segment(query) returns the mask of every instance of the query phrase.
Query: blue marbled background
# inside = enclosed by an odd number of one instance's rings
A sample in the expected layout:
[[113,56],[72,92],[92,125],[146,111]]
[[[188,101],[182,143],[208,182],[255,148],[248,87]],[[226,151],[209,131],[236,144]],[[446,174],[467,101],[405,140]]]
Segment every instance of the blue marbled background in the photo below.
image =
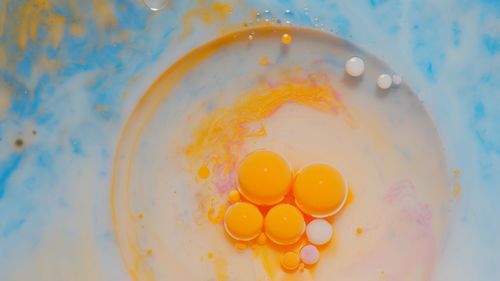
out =
[[[0,280],[30,280],[30,269],[41,280],[128,280],[114,241],[109,210],[110,171],[115,147],[122,125],[145,90],[163,70],[192,48],[218,35],[222,29],[241,27],[242,21],[251,18],[252,11],[270,11],[275,18],[290,19],[294,24],[323,28],[362,47],[385,61],[411,85],[430,113],[443,140],[450,170],[460,169],[461,198],[453,219],[448,243],[436,273],[436,280],[500,280],[500,204],[500,11],[500,0],[396,1],[392,0],[328,1],[262,1],[222,1],[233,5],[233,13],[223,20],[217,18],[205,24],[200,19],[213,1],[175,1],[163,10],[152,12],[138,0],[93,1],[1,0],[0,6]],[[22,146],[15,144],[18,139],[24,140]],[[293,16],[283,14],[289,8]]]

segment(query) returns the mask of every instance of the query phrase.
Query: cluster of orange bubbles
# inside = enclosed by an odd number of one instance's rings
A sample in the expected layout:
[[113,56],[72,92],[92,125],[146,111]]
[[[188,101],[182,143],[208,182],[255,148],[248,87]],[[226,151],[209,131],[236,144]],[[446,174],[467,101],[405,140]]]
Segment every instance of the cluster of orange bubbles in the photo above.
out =
[[229,197],[230,206],[227,210],[224,217],[224,227],[226,232],[231,238],[244,243],[251,243],[266,244],[268,240],[279,249],[283,249],[281,264],[286,271],[295,271],[300,267],[311,266],[317,263],[320,257],[319,249],[331,241],[333,233],[332,225],[327,219],[340,211],[345,204],[348,193],[348,186],[342,174],[329,165],[321,163],[311,164],[294,173],[288,162],[278,154],[267,150],[257,150],[247,155],[238,166],[238,189],[230,192]]

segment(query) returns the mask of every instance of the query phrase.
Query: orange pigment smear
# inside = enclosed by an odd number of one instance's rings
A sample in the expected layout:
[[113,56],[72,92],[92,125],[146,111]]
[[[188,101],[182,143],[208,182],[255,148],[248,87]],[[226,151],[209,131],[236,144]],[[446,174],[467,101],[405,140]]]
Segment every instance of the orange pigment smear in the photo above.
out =
[[[220,108],[212,112],[202,119],[194,130],[192,142],[186,146],[185,153],[192,164],[198,166],[209,161],[214,163],[215,184],[219,193],[224,194],[236,186],[236,163],[244,153],[244,144],[248,139],[266,136],[266,130],[261,122],[268,118],[285,104],[293,103],[310,107],[320,111],[333,113],[346,112],[346,107],[340,102],[339,97],[329,84],[327,76],[320,73],[309,75],[297,75],[300,77],[287,77],[272,86],[268,84],[258,86],[241,95],[232,106]],[[252,124],[258,124],[260,128],[256,130]]]
[[453,189],[452,193],[455,198],[455,199],[459,199],[461,194],[462,189],[461,186],[459,179],[461,174],[461,172],[459,169],[455,169],[453,172]]
[[[250,139],[264,137],[267,133],[262,121],[270,117],[284,105],[292,103],[309,107],[324,112],[341,115],[347,122],[351,120],[345,107],[341,102],[339,96],[330,85],[327,75],[320,73],[307,74],[300,72],[269,83],[259,85],[243,93],[229,107],[221,107],[210,113],[201,119],[194,129],[192,142],[185,147],[185,154],[192,166],[193,173],[200,172],[199,167],[205,167],[210,164],[212,173],[211,179],[220,195],[226,195],[237,187],[237,164],[242,156],[246,154],[245,145]],[[253,254],[260,258],[266,273],[272,278],[276,273],[276,266],[280,265],[283,252],[290,251],[297,252],[306,242],[304,237],[299,242],[286,246],[280,246],[263,242],[257,244]],[[212,204],[208,211],[208,220],[215,225],[221,223],[228,205],[222,203],[217,212],[212,199]],[[235,243],[236,249],[243,250],[242,243]],[[352,195],[349,191],[348,201],[352,201]],[[266,213],[267,209],[260,207],[262,212]],[[308,267],[310,271],[314,267]]]
[[[155,254],[150,256],[144,255],[147,249],[141,248],[139,236],[148,234],[137,218],[132,206],[133,198],[133,191],[131,183],[131,174],[135,155],[145,128],[173,87],[190,71],[222,48],[246,39],[249,33],[254,32],[260,37],[273,37],[281,33],[290,32],[291,28],[280,26],[270,27],[265,26],[227,34],[193,50],[174,64],[162,74],[140,100],[125,125],[116,149],[110,195],[110,203],[115,237],[123,260],[132,281],[153,281],[157,280],[154,272],[149,263],[151,259],[180,270],[184,267],[168,249],[159,245],[153,245]],[[327,77],[317,74],[293,79],[289,77],[276,82],[273,87],[266,85],[261,85],[250,91],[242,94],[232,107],[215,111],[203,120],[193,132],[193,141],[185,147],[186,155],[193,165],[193,172],[195,176],[201,166],[213,156],[219,166],[210,164],[210,179],[222,179],[222,174],[218,174],[223,166],[229,171],[239,158],[243,151],[243,145],[247,139],[265,136],[267,131],[261,125],[256,131],[247,126],[253,123],[258,123],[272,115],[278,108],[287,103],[294,103],[312,107],[323,112],[342,113],[346,111],[335,92],[329,85]],[[276,269],[271,264],[279,264],[279,255],[273,255],[273,250],[263,245],[257,245],[257,255],[262,257],[266,272],[273,278]],[[216,270],[218,280],[227,280],[227,261],[211,256]],[[216,221],[220,218],[219,213],[225,213],[214,209],[211,217]],[[318,32],[304,29],[297,28],[293,29],[313,34]],[[228,190],[237,186],[227,186]],[[20,43],[26,44],[27,38]],[[342,114],[345,118],[349,114]]]
[[209,210],[208,211],[208,215],[207,213],[208,220],[214,224],[220,224],[222,221],[224,217],[227,207],[225,204],[220,205],[217,212],[215,209],[214,202],[213,198],[211,201],[211,206]]
[[223,257],[219,256],[216,256],[214,262],[215,273],[218,281],[227,281],[228,279],[228,272],[227,274],[228,268],[228,264],[227,260]]
[[[27,0],[19,3],[19,5],[9,5],[9,7],[13,6],[11,13],[15,20],[7,21],[5,12],[9,3],[14,1],[4,1],[0,6],[0,36],[8,30],[13,34],[9,40],[16,40],[17,46],[21,49],[25,49],[29,44],[33,42],[44,47],[50,46],[54,48],[58,47],[63,38],[66,34],[65,30],[70,26],[71,18],[62,15],[54,8],[57,1],[53,0]],[[83,22],[90,19],[95,25],[98,32],[104,32],[116,26],[117,20],[113,10],[113,5],[108,1],[92,0],[92,8],[88,14],[87,9],[81,9],[80,1],[76,0],[69,0],[64,2],[63,6],[73,14],[75,18],[79,18]],[[47,32],[46,36],[39,36],[43,29]],[[77,33],[85,33],[84,29],[80,27]],[[70,28],[69,34],[74,34],[75,30]]]
[[228,3],[224,3],[216,1],[198,0],[198,4],[193,8],[187,11],[184,15],[182,21],[184,28],[182,33],[182,37],[185,37],[192,32],[195,20],[201,19],[204,24],[210,25],[227,21],[230,17],[233,9],[232,5]]

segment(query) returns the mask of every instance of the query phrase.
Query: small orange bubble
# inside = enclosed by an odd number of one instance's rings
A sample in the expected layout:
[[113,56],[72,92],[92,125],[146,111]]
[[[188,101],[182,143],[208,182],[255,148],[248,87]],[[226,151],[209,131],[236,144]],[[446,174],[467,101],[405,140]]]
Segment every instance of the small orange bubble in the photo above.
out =
[[201,167],[200,167],[198,171],[198,177],[202,179],[206,179],[210,176],[210,172],[209,168],[205,165]]
[[259,209],[255,206],[249,203],[243,202],[237,202],[230,207],[227,211],[224,217],[224,227],[227,233],[233,238],[240,241],[248,241],[252,240],[256,238],[260,235],[262,231],[263,221],[263,217]]
[[292,270],[296,270],[299,267],[300,263],[300,258],[298,254],[294,252],[286,252],[282,257],[281,264],[284,269],[292,271]]
[[148,255],[152,255],[153,254],[153,250],[152,249],[148,249],[147,252]]
[[213,259],[214,255],[212,252],[209,252],[207,255],[208,259]]
[[143,219],[144,217],[145,216],[141,213],[138,214],[138,219]]
[[229,193],[229,202],[234,203],[239,202],[241,198],[240,193],[236,190],[234,190]]
[[281,42],[286,45],[289,45],[292,41],[292,36],[286,33],[282,35]]

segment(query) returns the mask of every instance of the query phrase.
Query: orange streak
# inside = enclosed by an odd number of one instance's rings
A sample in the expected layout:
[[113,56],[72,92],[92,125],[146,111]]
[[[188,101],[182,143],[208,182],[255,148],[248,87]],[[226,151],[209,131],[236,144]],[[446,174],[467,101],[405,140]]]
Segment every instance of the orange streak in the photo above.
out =
[[[137,218],[132,210],[130,202],[130,182],[133,162],[140,138],[147,124],[162,102],[168,95],[176,83],[195,67],[220,49],[242,40],[247,40],[247,35],[252,31],[260,37],[267,37],[276,36],[276,32],[289,32],[291,27],[276,27],[264,26],[251,29],[243,30],[233,33],[227,34],[193,50],[181,58],[163,73],[152,85],[140,100],[124,126],[115,152],[113,173],[110,191],[110,201],[112,220],[114,228],[115,237],[119,247],[121,255],[131,278],[136,281],[155,280],[154,274],[148,266],[145,259],[144,250],[139,249],[138,242],[138,233],[140,226]],[[321,33],[314,30],[294,28],[297,30],[308,33]],[[262,116],[267,116],[273,111],[269,111]]]

